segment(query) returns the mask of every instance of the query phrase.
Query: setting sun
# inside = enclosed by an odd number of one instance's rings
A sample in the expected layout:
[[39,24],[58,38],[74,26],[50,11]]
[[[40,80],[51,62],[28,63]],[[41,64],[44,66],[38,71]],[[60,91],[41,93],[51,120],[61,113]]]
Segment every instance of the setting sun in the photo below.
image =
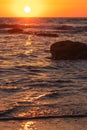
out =
[[26,13],[30,13],[31,11],[31,7],[27,6],[25,7],[24,8],[24,12]]
[[[0,17],[87,17],[87,1],[85,0],[76,0],[78,1],[70,0],[72,1],[68,0],[55,0],[55,3],[54,0],[43,0],[45,1],[41,0],[0,0]],[[77,6],[78,4],[78,8]]]

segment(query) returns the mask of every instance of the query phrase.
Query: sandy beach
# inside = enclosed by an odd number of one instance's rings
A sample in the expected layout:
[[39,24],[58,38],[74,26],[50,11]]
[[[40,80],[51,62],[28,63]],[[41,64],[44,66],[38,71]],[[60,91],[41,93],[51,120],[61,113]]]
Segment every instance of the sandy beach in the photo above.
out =
[[36,120],[32,120],[18,121],[10,121],[0,122],[0,129],[3,130],[87,130],[87,118],[81,118],[77,119],[79,118],[69,119],[60,119],[57,118],[53,119],[46,119],[38,120],[40,119]]

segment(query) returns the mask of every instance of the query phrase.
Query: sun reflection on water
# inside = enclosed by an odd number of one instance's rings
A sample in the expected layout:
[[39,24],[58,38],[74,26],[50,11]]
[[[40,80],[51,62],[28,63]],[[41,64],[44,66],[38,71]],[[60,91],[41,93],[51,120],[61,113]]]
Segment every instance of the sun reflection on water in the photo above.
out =
[[31,45],[31,42],[29,41],[28,40],[25,44],[26,46]]
[[33,49],[30,49],[25,51],[25,55],[28,55],[33,52]]
[[31,121],[27,122],[26,122],[24,126],[24,130],[36,130],[37,128],[35,126],[35,122]]
[[33,36],[28,36],[28,37],[24,45],[26,48],[25,52],[24,53],[25,55],[29,55],[29,54],[33,53],[34,49],[32,44],[32,40],[31,37]]

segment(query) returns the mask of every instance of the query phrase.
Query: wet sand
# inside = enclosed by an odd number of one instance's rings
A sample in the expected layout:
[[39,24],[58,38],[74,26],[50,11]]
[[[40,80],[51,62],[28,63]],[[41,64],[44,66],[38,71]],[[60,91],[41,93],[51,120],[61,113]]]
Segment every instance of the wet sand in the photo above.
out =
[[40,119],[42,120],[38,119],[36,120],[32,120],[16,121],[0,121],[0,130],[87,130],[87,117],[83,118],[77,118],[69,119],[71,118],[65,119],[57,119],[59,118],[51,119]]

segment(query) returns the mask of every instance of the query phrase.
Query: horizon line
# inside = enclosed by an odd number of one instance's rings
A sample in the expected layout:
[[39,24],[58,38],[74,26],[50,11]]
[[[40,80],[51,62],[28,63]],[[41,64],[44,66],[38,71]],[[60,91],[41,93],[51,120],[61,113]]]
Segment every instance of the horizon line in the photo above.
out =
[[18,16],[20,17],[16,16],[0,16],[0,18],[87,18],[87,16],[51,16],[53,17],[49,16],[45,16],[35,17],[22,17]]

